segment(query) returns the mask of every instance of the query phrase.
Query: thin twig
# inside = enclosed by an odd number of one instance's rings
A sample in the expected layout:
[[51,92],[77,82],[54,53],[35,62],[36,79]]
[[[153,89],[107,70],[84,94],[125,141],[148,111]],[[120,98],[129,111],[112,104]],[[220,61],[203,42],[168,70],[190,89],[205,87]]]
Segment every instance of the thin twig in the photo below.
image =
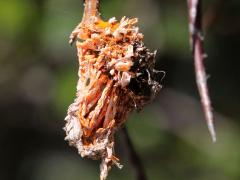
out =
[[95,19],[93,18],[98,17],[100,17],[99,8],[100,3],[99,1],[101,0],[84,0],[84,7],[85,5],[83,16],[81,24],[82,22],[82,24],[86,23],[90,23],[91,24]]
[[87,24],[93,24],[96,19],[96,18],[100,18],[100,14],[99,10],[100,0],[84,0],[84,10],[81,22],[78,25],[71,34],[70,37],[69,44],[73,44],[77,38],[77,36],[79,33],[79,31],[80,27],[84,27]]
[[142,164],[139,156],[135,150],[135,149],[131,140],[127,131],[126,127],[123,127],[122,130],[122,134],[124,141],[124,142],[126,145],[126,147],[128,154],[130,160],[135,173],[136,179],[137,180],[147,180],[147,176],[146,175]]
[[203,49],[203,42],[202,27],[201,6],[201,0],[188,0],[189,20],[190,42],[194,59],[195,67],[196,80],[204,112],[205,117],[207,121],[208,128],[212,137],[213,142],[217,141],[216,140],[216,134],[214,129],[213,120],[213,114],[207,86],[207,82],[206,81],[207,79],[205,69],[203,63],[205,56],[206,56]]

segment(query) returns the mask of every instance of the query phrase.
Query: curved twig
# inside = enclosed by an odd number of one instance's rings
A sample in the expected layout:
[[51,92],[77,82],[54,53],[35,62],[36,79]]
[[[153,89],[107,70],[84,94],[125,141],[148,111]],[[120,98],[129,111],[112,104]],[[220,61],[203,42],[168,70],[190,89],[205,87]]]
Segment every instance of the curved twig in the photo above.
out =
[[216,134],[214,129],[213,120],[213,114],[207,86],[207,79],[205,70],[203,62],[206,55],[205,54],[203,48],[203,42],[202,27],[201,6],[201,0],[188,0],[189,18],[189,20],[190,42],[194,59],[195,67],[196,80],[204,112],[205,118],[206,118],[209,131],[212,137],[213,142],[217,141],[216,140]]

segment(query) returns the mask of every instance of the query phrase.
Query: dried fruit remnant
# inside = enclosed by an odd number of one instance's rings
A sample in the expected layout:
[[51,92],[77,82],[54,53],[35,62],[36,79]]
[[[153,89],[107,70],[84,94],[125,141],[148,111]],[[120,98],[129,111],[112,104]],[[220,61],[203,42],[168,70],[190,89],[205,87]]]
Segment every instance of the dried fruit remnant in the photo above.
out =
[[139,28],[136,26],[137,18],[130,19],[123,17],[119,23],[114,17],[105,22],[95,16],[90,24],[82,21],[70,36],[70,43],[77,39],[76,43],[79,61],[79,80],[77,86],[77,96],[74,102],[69,107],[66,119],[66,139],[69,143],[77,148],[81,156],[96,159],[102,159],[100,179],[106,179],[109,170],[112,164],[114,164],[120,167],[119,160],[114,154],[114,134],[117,129],[123,125],[129,113],[135,109],[141,109],[147,103],[160,91],[161,87],[155,78],[157,77],[154,67],[155,63],[155,53],[151,53],[143,44],[143,35],[139,32]]

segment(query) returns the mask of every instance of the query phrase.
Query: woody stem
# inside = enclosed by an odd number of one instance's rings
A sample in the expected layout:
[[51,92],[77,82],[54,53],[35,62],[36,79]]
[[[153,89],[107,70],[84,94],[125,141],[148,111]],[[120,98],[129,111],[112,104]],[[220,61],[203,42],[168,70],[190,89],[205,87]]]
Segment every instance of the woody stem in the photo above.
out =
[[187,0],[188,4],[189,16],[189,22],[190,42],[192,50],[194,60],[196,79],[197,85],[201,100],[204,113],[210,133],[212,137],[213,142],[217,141],[216,140],[216,134],[214,129],[213,120],[213,115],[210,98],[209,96],[207,84],[207,80],[205,68],[203,63],[205,56],[203,45],[202,23],[201,8],[201,0]]
[[133,168],[135,173],[136,179],[137,180],[147,180],[147,176],[146,175],[142,164],[139,156],[136,151],[132,142],[130,138],[126,127],[123,127],[122,130],[122,135],[124,142],[126,145],[127,152]]
[[101,0],[85,0],[84,3],[84,12],[82,20],[82,23],[93,23],[95,17],[100,17],[99,8],[100,3],[98,2]]

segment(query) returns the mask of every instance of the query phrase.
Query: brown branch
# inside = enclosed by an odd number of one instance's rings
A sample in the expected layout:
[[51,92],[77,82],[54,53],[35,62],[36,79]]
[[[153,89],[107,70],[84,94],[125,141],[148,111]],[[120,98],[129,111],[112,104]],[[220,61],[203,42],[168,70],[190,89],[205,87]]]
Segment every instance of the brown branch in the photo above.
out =
[[195,67],[196,80],[202,104],[205,117],[207,122],[208,128],[212,137],[213,142],[217,141],[216,140],[216,136],[213,123],[213,114],[207,86],[207,82],[206,81],[207,79],[205,70],[203,62],[205,57],[205,54],[203,48],[203,42],[202,27],[201,6],[201,0],[188,0],[189,20],[190,42],[194,59]]
[[84,27],[84,25],[89,24],[93,24],[96,19],[94,18],[100,18],[99,5],[100,5],[99,1],[101,0],[84,0],[84,10],[82,20],[77,26],[71,34],[70,37],[69,44],[73,44],[77,38],[77,36],[79,33],[79,31],[80,27]]
[[135,149],[131,140],[127,131],[126,127],[123,127],[122,132],[122,136],[126,145],[127,152],[133,168],[134,169],[135,177],[136,175],[136,180],[147,180],[147,176],[146,175],[142,164],[139,156],[135,150]]
[[85,0],[84,3],[85,9],[84,7],[84,12],[82,20],[81,24],[82,22],[82,24],[87,23],[91,23],[93,22],[95,17],[100,17],[99,8],[100,3],[98,2],[101,0]]

